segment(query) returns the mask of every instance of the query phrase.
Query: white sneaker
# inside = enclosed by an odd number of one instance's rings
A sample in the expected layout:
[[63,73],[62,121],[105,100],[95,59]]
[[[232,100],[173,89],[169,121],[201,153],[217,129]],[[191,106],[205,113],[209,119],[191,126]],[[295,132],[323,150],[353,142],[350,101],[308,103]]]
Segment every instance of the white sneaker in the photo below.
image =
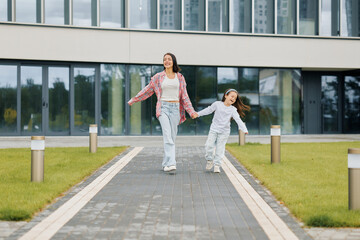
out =
[[211,170],[211,169],[213,166],[213,161],[209,161],[208,159],[206,166],[206,170]]
[[216,165],[214,167],[214,173],[220,173],[220,166]]
[[176,166],[174,165],[170,166],[165,166],[164,168],[164,172],[168,172],[176,170]]

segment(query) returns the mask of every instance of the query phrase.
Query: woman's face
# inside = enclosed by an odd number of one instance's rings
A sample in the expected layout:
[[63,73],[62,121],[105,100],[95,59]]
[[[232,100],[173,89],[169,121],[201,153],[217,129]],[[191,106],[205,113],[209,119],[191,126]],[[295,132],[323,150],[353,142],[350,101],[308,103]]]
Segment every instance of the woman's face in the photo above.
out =
[[166,69],[173,69],[173,64],[172,57],[169,55],[165,55],[163,59],[163,64]]

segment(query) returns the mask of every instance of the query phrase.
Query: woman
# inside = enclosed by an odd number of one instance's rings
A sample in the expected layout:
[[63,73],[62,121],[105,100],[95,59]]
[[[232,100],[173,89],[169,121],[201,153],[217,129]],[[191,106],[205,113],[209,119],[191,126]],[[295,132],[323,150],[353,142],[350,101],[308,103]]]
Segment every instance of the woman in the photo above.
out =
[[185,109],[193,119],[197,117],[197,114],[193,108],[187,92],[185,78],[178,72],[181,70],[177,64],[176,57],[171,53],[166,53],[163,58],[164,71],[156,74],[152,77],[150,83],[128,102],[130,106],[136,102],[142,101],[148,98],[155,93],[157,97],[156,112],[156,116],[159,120],[162,130],[164,145],[164,156],[162,164],[163,169],[165,172],[176,171],[175,146],[175,141],[178,128],[177,126],[186,120]]

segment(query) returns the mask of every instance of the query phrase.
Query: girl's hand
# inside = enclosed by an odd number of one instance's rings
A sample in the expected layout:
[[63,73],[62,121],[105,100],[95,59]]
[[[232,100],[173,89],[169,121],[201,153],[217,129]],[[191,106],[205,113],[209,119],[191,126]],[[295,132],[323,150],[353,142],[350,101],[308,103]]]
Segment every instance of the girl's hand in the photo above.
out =
[[248,134],[248,132],[244,133],[247,134]]

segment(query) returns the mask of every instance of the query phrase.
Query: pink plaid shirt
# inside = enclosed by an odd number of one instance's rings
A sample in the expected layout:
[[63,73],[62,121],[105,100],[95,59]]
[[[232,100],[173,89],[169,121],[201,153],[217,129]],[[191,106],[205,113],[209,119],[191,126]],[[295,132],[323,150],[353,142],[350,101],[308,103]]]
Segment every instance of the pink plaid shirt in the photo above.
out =
[[[134,97],[129,100],[127,104],[132,104],[147,99],[155,93],[157,97],[156,112],[157,119],[161,114],[161,103],[160,99],[161,99],[162,90],[161,86],[164,79],[166,75],[165,70],[154,75],[151,79],[150,83],[146,86]],[[180,120],[179,125],[186,120],[185,113],[185,109],[190,116],[196,112],[193,108],[186,89],[186,84],[185,79],[181,73],[177,73],[180,84],[179,87],[179,100],[180,104],[179,108],[180,112]]]

